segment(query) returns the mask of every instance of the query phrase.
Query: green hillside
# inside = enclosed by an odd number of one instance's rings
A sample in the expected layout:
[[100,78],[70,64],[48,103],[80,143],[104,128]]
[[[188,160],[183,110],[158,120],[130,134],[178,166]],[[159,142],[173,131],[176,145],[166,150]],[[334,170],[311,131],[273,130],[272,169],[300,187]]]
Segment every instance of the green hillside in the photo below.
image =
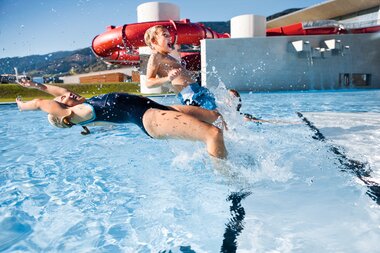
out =
[[[140,90],[140,86],[136,83],[105,83],[101,84],[55,84],[55,85],[66,88],[80,95],[88,98],[96,95],[113,92],[125,92],[134,94],[138,94]],[[36,98],[51,98],[53,97],[39,90],[24,88],[17,84],[0,84],[0,102],[14,102],[17,96],[21,96],[23,100],[30,100]]]
[[20,74],[25,74],[29,76],[42,76],[46,77],[57,76],[62,76],[72,74],[88,73],[88,72],[119,68],[122,67],[117,65],[109,66],[96,57],[94,55],[90,48],[86,48],[73,51],[64,51],[41,55],[34,55],[22,57],[9,57],[0,59],[0,74],[14,74],[14,68],[17,67]]

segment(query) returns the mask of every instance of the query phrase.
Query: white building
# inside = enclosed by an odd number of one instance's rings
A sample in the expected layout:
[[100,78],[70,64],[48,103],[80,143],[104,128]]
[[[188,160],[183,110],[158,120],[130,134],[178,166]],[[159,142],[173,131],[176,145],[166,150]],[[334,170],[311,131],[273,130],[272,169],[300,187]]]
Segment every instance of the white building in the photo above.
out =
[[[380,88],[380,32],[355,34],[339,34],[279,36],[254,35],[253,29],[260,30],[256,26],[262,26],[261,22],[256,22],[252,19],[246,19],[249,23],[244,25],[240,21],[237,28],[231,21],[231,31],[247,27],[248,31],[241,31],[230,39],[203,40],[201,44],[202,60],[202,84],[208,86],[215,86],[222,82],[229,88],[256,91],[283,90],[330,89],[349,88]],[[267,22],[267,28],[274,28],[312,20],[336,19],[346,28],[374,27],[379,28],[380,4],[379,0],[332,0],[289,14]],[[246,36],[240,36],[245,32]]]

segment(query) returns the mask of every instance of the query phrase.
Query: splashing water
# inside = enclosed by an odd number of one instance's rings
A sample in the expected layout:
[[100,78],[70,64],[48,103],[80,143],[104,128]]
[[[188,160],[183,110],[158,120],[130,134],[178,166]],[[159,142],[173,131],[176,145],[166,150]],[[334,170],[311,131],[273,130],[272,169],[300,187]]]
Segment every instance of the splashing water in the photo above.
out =
[[[146,137],[137,126],[121,125],[91,129],[93,134],[81,136],[77,128],[58,130],[47,125],[46,116],[40,112],[19,113],[15,105],[0,105],[0,140],[2,144],[0,148],[0,250],[6,252],[17,250],[79,252],[88,251],[137,252],[219,252],[225,250],[244,252],[373,252],[380,237],[379,225],[380,217],[379,207],[366,193],[367,187],[358,183],[356,176],[343,170],[328,144],[312,139],[313,134],[306,125],[244,122],[233,107],[224,102],[229,98],[222,84],[214,89],[219,107],[230,128],[225,133],[226,145],[229,151],[229,160],[220,164],[225,171],[218,170],[217,164],[206,155],[204,144],[177,140],[154,140]],[[267,119],[277,119],[302,122],[294,112],[355,112],[380,113],[380,92],[375,90],[345,92],[242,93],[243,111]],[[354,159],[372,155],[369,149],[362,145]],[[175,98],[154,98],[163,104],[174,104]],[[378,164],[371,164],[372,171],[380,172]],[[367,130],[376,129],[373,122]]]

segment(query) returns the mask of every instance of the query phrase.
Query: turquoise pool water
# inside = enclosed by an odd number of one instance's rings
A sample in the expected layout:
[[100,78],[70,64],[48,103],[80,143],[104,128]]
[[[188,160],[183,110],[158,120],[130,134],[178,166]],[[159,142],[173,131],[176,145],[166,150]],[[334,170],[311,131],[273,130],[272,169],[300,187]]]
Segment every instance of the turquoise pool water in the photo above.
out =
[[[365,146],[351,153],[349,147],[357,147],[357,143],[347,140],[348,150],[330,142],[322,142],[312,138],[314,134],[295,113],[301,111],[306,115],[310,112],[357,113],[369,112],[380,115],[380,90],[329,92],[243,93],[243,110],[263,118],[282,121],[272,124],[244,123],[231,113],[225,112],[230,129],[225,134],[230,160],[223,164],[215,165],[206,154],[202,144],[176,140],[154,140],[148,138],[134,125],[122,125],[92,128],[93,133],[82,137],[80,128],[56,129],[47,124],[46,116],[40,112],[19,112],[15,105],[0,105],[0,252],[166,252],[319,252],[377,252],[380,235],[380,207],[368,194],[368,185],[363,184],[352,171],[348,171],[331,150],[331,145],[363,164],[374,181],[380,179],[376,176],[380,169],[371,159],[378,155]],[[166,104],[175,103],[174,97],[153,99]],[[366,123],[363,118],[363,126],[377,128],[374,123]],[[373,142],[376,150],[380,150],[380,142]],[[357,137],[363,133],[350,131]]]

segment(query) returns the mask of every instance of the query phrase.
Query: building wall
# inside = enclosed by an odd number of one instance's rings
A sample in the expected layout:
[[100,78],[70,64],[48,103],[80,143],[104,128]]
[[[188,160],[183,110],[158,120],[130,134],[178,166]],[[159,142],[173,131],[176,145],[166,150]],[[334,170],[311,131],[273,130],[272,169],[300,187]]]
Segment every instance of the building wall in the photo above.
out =
[[76,75],[60,77],[60,79],[64,81],[64,83],[68,83],[75,84],[75,83],[79,84],[81,79],[89,77],[105,75],[113,73],[121,73],[125,75],[126,76],[132,76],[132,71],[136,71],[138,69],[135,67],[128,67],[126,68],[121,68],[112,70],[104,71],[93,72],[89,73]]
[[[380,33],[372,34],[330,35],[271,37],[243,38],[231,39],[203,40],[201,44],[202,64],[202,83],[209,87],[216,86],[222,81],[228,88],[234,88],[239,90],[254,91],[319,89],[331,89],[355,87],[360,88],[380,88]],[[332,39],[340,40],[343,49],[329,51],[322,53],[315,48],[327,48],[323,41]],[[369,80],[369,86],[353,86],[353,78],[358,85],[358,74],[369,74],[365,77]],[[301,40],[310,42],[308,44],[304,43],[305,51],[297,52],[292,45],[292,42]]]
[[80,83],[96,83],[115,82],[124,82],[125,80],[125,75],[122,73],[108,73],[110,74],[94,75],[90,76],[80,77]]
[[140,83],[140,72],[138,71],[132,71],[132,82]]

